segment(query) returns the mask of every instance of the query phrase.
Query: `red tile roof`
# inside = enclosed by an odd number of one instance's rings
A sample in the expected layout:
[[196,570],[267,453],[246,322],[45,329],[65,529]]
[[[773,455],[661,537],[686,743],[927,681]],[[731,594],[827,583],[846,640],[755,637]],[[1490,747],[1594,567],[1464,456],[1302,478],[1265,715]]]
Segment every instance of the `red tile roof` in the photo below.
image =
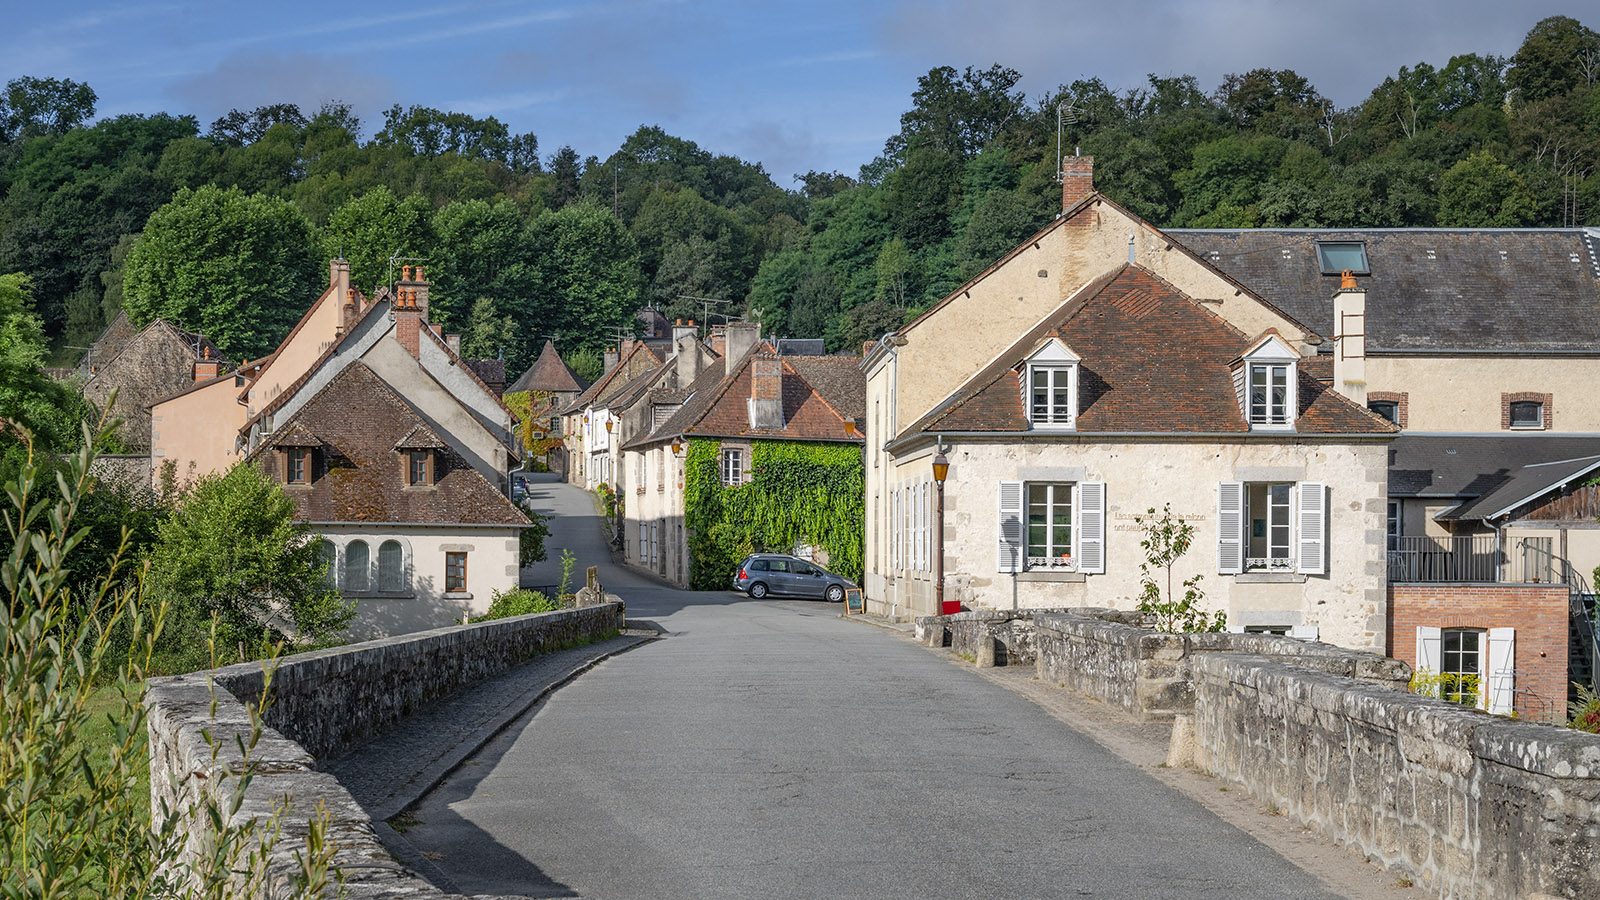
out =
[[562,360],[551,341],[547,340],[538,358],[532,366],[518,378],[512,386],[507,389],[507,394],[528,391],[581,392],[589,386]]

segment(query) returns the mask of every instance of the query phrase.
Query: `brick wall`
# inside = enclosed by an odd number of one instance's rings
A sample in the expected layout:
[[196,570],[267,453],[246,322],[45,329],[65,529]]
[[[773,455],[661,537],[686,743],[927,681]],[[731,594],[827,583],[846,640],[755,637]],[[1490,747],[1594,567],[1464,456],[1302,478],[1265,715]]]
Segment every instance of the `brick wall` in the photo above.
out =
[[[1368,391],[1367,396],[1367,401],[1386,401],[1393,402],[1397,405],[1396,418],[1396,424],[1403,429],[1408,428],[1408,420],[1409,404],[1407,392],[1376,391]],[[1509,417],[1509,405],[1506,405],[1505,415]]]
[[1062,167],[1062,207],[1063,211],[1071,208],[1094,190],[1093,181],[1093,157],[1072,156],[1064,159]]
[[1565,585],[1493,584],[1408,584],[1389,587],[1390,623],[1389,646],[1392,655],[1418,668],[1416,631],[1419,626],[1484,629],[1507,627],[1515,629],[1516,710],[1521,717],[1542,721],[1564,719],[1568,672],[1569,593]]

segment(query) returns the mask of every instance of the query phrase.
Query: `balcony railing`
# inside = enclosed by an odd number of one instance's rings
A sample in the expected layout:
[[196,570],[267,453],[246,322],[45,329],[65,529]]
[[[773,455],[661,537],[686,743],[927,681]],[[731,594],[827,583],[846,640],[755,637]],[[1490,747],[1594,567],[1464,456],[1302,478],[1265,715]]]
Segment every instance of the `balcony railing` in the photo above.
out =
[[1549,553],[1549,538],[1528,538],[1514,540],[1503,546],[1491,535],[1390,538],[1388,557],[1388,575],[1390,583],[1494,582],[1567,584],[1566,567]]

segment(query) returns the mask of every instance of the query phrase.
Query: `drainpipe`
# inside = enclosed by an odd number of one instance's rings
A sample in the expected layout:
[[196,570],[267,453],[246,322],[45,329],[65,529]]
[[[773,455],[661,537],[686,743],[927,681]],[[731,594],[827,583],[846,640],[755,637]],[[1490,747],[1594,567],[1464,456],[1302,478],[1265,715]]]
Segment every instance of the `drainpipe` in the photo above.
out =
[[1497,569],[1496,574],[1496,583],[1505,582],[1506,562],[1503,550],[1503,526],[1498,523],[1492,523],[1495,533],[1495,543]]

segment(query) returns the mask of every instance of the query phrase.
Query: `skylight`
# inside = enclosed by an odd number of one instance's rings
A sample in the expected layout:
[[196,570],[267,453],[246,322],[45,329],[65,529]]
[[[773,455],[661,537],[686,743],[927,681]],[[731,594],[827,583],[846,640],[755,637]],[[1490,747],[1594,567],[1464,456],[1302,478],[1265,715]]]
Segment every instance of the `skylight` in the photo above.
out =
[[1317,250],[1321,273],[1326,274],[1338,274],[1347,269],[1356,274],[1371,274],[1365,251],[1364,242],[1317,242]]

